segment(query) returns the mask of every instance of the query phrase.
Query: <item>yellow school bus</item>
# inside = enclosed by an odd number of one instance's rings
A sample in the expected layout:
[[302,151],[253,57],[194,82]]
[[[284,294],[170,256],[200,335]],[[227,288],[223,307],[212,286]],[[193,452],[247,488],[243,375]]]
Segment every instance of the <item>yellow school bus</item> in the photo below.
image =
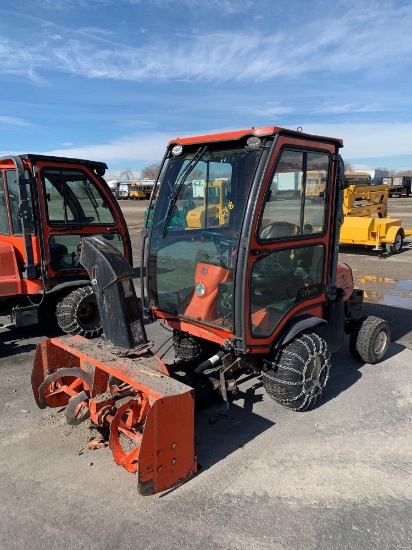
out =
[[136,200],[149,199],[155,183],[155,180],[143,179],[145,180],[135,181],[131,182],[130,191],[130,198]]

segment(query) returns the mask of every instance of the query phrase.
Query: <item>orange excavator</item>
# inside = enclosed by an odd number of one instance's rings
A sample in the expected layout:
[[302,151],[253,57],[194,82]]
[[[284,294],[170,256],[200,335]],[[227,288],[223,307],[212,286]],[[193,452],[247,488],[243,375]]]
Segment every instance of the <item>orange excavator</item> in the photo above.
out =
[[[343,220],[342,197],[345,184],[340,140],[274,127],[268,127],[218,134],[170,140],[161,169],[162,181],[143,234],[142,263],[147,276],[142,282],[143,314],[152,320],[160,320],[173,330],[173,341],[178,363],[166,366],[151,350],[132,281],[132,270],[121,254],[101,237],[83,237],[80,261],[89,273],[101,315],[105,340],[88,342],[79,336],[50,339],[38,344],[32,374],[33,393],[39,407],[64,407],[68,422],[74,424],[89,418],[97,425],[109,427],[109,445],[116,463],[137,474],[139,490],[144,494],[162,491],[192,477],[198,468],[194,447],[194,398],[209,391],[218,391],[227,407],[243,376],[252,374],[260,379],[268,395],[276,402],[295,411],[304,411],[317,404],[328,382],[332,354],[341,347],[345,334],[350,334],[349,349],[356,359],[373,364],[383,360],[390,342],[390,328],[385,320],[361,315],[363,292],[354,288],[351,268],[338,262],[339,231]],[[225,177],[228,182],[227,197],[232,206],[221,224],[200,215],[201,224],[186,227],[173,221],[194,176],[206,181]],[[316,202],[306,197],[310,176],[315,171],[323,173],[324,191]]]

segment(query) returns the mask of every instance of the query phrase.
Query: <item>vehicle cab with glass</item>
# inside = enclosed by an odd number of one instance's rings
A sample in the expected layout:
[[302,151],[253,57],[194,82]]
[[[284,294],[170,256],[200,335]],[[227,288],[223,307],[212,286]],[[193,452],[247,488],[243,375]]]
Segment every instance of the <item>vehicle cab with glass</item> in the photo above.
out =
[[0,240],[2,267],[0,286],[1,303],[4,311],[17,306],[22,307],[45,302],[46,294],[53,294],[54,298],[68,293],[70,289],[88,284],[89,278],[80,261],[81,241],[84,236],[99,235],[106,239],[114,246],[131,262],[131,246],[126,224],[120,209],[103,177],[107,166],[102,162],[28,154],[19,156],[11,156],[0,159]]
[[[170,142],[162,174],[162,181],[153,213],[147,254],[147,304],[152,314],[166,320],[172,327],[218,343],[229,341],[238,352],[267,352],[283,326],[293,318],[303,314],[315,314],[322,317],[331,278],[332,257],[336,254],[333,238],[336,228],[330,217],[336,201],[336,168],[340,141],[270,127],[196,138],[181,139]],[[314,202],[311,181],[314,172],[322,175],[322,185]]]

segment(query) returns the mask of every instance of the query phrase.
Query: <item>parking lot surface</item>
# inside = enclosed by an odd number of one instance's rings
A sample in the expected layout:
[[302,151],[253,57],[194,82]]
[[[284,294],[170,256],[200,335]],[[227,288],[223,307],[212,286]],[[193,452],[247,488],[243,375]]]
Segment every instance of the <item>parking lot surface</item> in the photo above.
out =
[[[323,399],[313,411],[297,413],[285,409],[268,398],[258,378],[245,379],[228,412],[218,415],[218,422],[210,422],[219,403],[210,402],[197,410],[195,420],[195,446],[201,468],[192,480],[168,492],[148,497],[138,495],[134,476],[115,464],[108,446],[93,451],[86,448],[87,440],[97,432],[86,422],[76,427],[66,425],[62,410],[38,410],[32,396],[30,377],[35,345],[46,337],[61,335],[51,319],[45,319],[38,327],[17,330],[7,327],[7,319],[0,318],[0,372],[2,381],[0,439],[0,549],[84,549],[173,548],[298,550],[327,549],[411,549],[412,482],[412,237],[407,238],[401,253],[390,256],[386,252],[342,246],[339,259],[352,267],[356,285],[366,290],[365,312],[389,320],[393,338],[386,361],[374,366],[355,362],[346,345],[332,357],[331,376]],[[147,201],[120,201],[132,236],[136,282],[139,275],[140,235]],[[389,215],[402,218],[404,227],[412,229],[412,199],[389,199]],[[167,352],[170,333],[158,323],[146,327],[160,354]],[[174,359],[169,350],[164,359]]]

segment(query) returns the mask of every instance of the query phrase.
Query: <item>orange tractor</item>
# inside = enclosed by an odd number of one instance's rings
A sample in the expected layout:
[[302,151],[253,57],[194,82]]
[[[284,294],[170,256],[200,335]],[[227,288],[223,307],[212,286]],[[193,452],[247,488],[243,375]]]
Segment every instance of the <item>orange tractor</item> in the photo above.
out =
[[96,299],[91,288],[88,274],[79,261],[82,236],[100,235],[111,242],[131,263],[132,257],[130,240],[125,221],[116,201],[102,177],[107,167],[105,163],[67,158],[28,154],[0,158],[0,315],[11,315],[13,323],[18,327],[38,323],[39,311],[55,310],[59,326],[67,333],[92,337],[101,333],[101,324]]
[[[350,334],[350,351],[360,361],[376,363],[382,360],[389,346],[390,332],[387,322],[376,317],[360,317],[364,293],[354,288],[351,268],[338,262],[339,230],[342,223],[343,162],[339,154],[342,141],[274,127],[267,127],[170,141],[161,170],[162,179],[152,213],[143,233],[142,263],[147,275],[142,284],[143,312],[153,320],[161,320],[172,329],[177,363],[167,366],[151,352],[135,294],[131,268],[109,242],[95,236],[83,239],[81,262],[89,272],[102,318],[105,344],[89,342],[78,336],[43,341],[37,348],[32,377],[33,392],[39,407],[65,407],[67,422],[75,424],[89,417],[97,425],[110,427],[109,444],[116,463],[137,474],[140,491],[145,494],[161,491],[191,477],[198,467],[194,449],[194,398],[212,390],[220,393],[227,406],[243,376],[253,374],[259,378],[270,397],[285,407],[301,412],[316,405],[329,379],[330,357],[342,345],[345,333]],[[207,182],[225,178],[228,183],[227,198],[231,205],[223,221],[206,215],[198,217],[202,222],[194,227],[174,223],[190,187],[193,174]],[[306,200],[308,173],[323,172],[325,186],[318,201]],[[284,192],[274,198],[274,191],[281,188]]]

